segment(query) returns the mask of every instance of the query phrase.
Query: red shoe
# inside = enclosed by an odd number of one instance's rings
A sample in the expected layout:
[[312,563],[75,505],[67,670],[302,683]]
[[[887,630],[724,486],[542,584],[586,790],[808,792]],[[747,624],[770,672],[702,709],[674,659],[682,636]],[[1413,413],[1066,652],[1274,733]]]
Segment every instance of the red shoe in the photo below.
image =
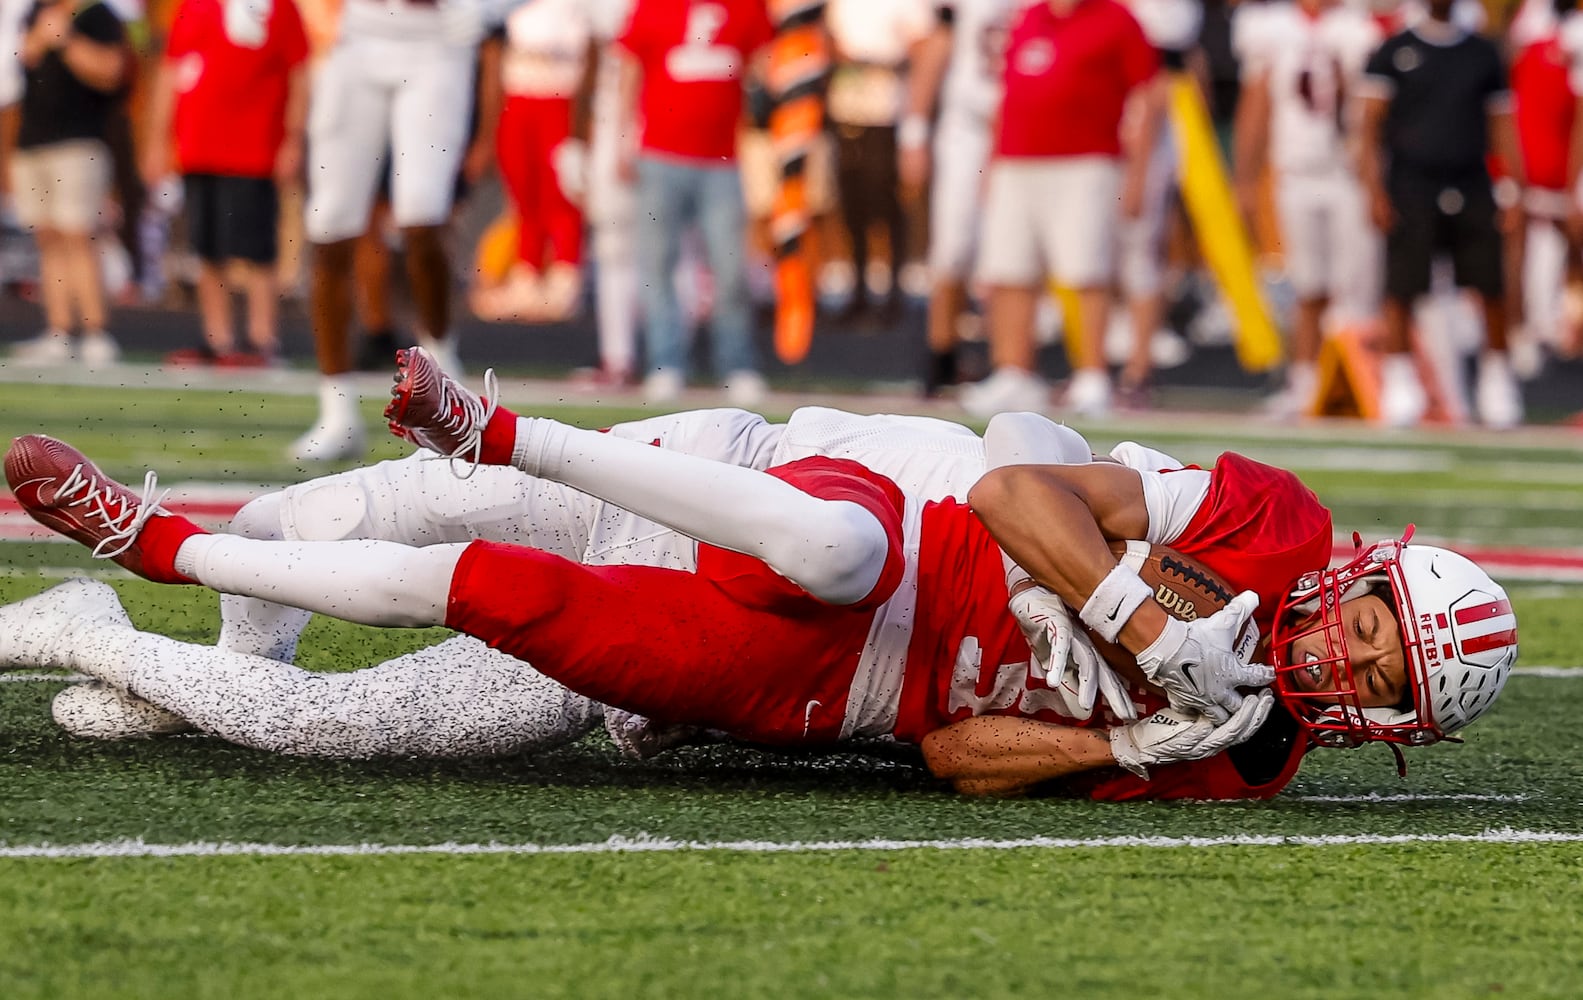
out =
[[139,576],[161,583],[194,583],[174,570],[174,556],[182,541],[203,530],[184,518],[171,515],[158,505],[166,494],[154,495],[158,482],[152,470],[147,474],[142,497],[104,474],[78,450],[61,441],[41,435],[25,435],[14,440],[4,459],[5,478],[19,503],[34,520],[90,548],[95,558],[108,558]]
[[396,352],[398,371],[384,415],[393,434],[416,445],[453,460],[462,459],[471,462],[467,475],[482,461],[484,431],[498,408],[498,384],[492,368],[483,375],[487,399],[482,399],[449,376],[426,349],[415,347]]

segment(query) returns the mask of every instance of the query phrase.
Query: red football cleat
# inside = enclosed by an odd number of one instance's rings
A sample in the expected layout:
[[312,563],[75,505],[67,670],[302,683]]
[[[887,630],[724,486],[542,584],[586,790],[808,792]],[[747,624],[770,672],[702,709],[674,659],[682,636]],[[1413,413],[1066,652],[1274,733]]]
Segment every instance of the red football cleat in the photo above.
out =
[[492,368],[483,375],[486,399],[482,399],[449,376],[429,352],[419,346],[397,351],[398,371],[384,415],[393,434],[416,445],[453,460],[463,459],[471,463],[463,479],[482,461],[484,431],[498,407],[498,384]]
[[90,548],[95,558],[108,558],[139,576],[162,583],[190,583],[194,581],[174,572],[174,556],[182,541],[203,530],[182,517],[173,516],[158,505],[165,494],[154,495],[158,480],[152,471],[146,475],[142,497],[101,472],[84,454],[66,443],[43,435],[25,435],[14,440],[4,459],[5,478],[19,503],[34,520]]

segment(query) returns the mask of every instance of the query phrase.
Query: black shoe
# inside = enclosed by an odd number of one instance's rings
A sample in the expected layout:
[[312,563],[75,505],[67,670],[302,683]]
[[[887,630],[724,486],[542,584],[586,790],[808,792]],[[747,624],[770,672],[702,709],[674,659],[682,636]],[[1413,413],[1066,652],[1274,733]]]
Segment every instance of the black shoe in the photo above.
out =
[[396,352],[401,346],[394,331],[389,329],[368,333],[363,339],[357,363],[357,370],[367,372],[387,372],[393,366]]
[[956,351],[952,349],[944,352],[930,352],[927,369],[925,373],[923,395],[927,398],[936,398],[944,388],[958,385],[959,377]]

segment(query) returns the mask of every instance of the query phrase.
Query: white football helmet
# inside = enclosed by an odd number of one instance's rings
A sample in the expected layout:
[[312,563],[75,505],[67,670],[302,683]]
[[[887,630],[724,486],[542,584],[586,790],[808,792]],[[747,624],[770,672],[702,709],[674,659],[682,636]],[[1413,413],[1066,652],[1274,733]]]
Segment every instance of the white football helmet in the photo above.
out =
[[[1516,621],[1505,591],[1471,560],[1445,548],[1409,543],[1413,530],[1410,525],[1401,540],[1381,541],[1362,550],[1345,567],[1305,575],[1297,582],[1278,612],[1272,648],[1278,694],[1319,745],[1346,747],[1372,741],[1426,746],[1449,736],[1487,712],[1504,685],[1518,654]],[[1406,664],[1410,704],[1397,707],[1363,707],[1347,656],[1340,608],[1343,602],[1368,593],[1384,598],[1397,617]],[[1308,669],[1313,663],[1290,663],[1293,641],[1319,632],[1324,636],[1332,682],[1329,690],[1309,691],[1294,682],[1294,672]]]

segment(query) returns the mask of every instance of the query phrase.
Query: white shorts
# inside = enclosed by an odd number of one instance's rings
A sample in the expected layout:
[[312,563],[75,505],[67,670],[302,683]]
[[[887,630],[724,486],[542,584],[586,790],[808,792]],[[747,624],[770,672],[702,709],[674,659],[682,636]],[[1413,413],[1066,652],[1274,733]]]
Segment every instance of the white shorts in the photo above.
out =
[[1046,277],[1073,289],[1107,286],[1114,277],[1122,167],[1115,158],[1100,156],[1076,157],[999,159],[991,162],[983,241],[979,257],[977,279],[989,285],[1038,286]]
[[989,158],[991,139],[989,121],[979,116],[949,109],[942,113],[933,142],[933,175],[930,198],[930,228],[928,263],[934,279],[964,282],[971,277],[980,240],[985,186],[984,172]]
[[984,441],[974,431],[962,425],[931,417],[903,415],[858,415],[830,408],[812,406],[797,408],[790,417],[772,458],[775,465],[815,456],[850,459],[891,479],[908,496],[929,500],[951,497],[964,501],[968,490],[985,471]]
[[106,146],[97,140],[70,140],[37,147],[14,150],[11,155],[10,176],[13,195],[13,206],[19,221],[30,229],[48,228],[71,234],[91,234],[98,230],[105,219],[105,208],[112,177],[111,157]]
[[362,37],[342,39],[332,50],[315,76],[308,122],[309,192],[307,207],[307,236],[317,244],[354,238],[365,231],[388,154],[392,159],[391,200],[393,219],[399,227],[436,226],[448,221],[453,203],[456,177],[468,144],[474,88],[475,50],[429,41]]
[[1370,247],[1375,242],[1360,185],[1345,170],[1315,174],[1288,173],[1277,176],[1275,194],[1286,273],[1298,300],[1337,299],[1360,295],[1359,282],[1366,282],[1365,270],[1378,270],[1380,260]]

